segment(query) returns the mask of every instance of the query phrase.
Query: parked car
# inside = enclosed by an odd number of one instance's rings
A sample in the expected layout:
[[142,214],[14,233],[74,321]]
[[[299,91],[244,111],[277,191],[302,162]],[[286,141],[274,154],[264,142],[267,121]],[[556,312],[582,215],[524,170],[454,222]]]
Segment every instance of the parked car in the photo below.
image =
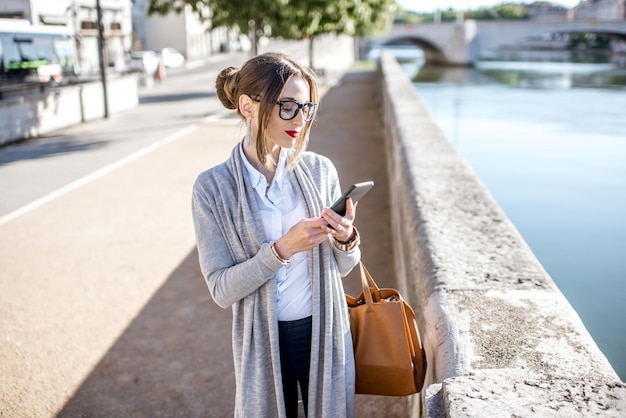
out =
[[164,65],[169,68],[173,68],[181,66],[185,63],[185,57],[179,52],[174,48],[165,48],[161,50],[161,54],[163,61]]
[[153,51],[136,51],[131,53],[131,57],[129,65],[130,71],[145,72],[147,75],[154,76],[158,68],[160,59],[157,53]]

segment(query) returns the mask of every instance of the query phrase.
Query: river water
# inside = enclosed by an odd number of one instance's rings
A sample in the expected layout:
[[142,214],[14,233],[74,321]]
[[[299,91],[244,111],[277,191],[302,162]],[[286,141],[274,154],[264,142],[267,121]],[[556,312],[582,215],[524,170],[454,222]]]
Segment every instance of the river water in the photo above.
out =
[[622,380],[626,379],[626,70],[607,63],[504,61],[485,61],[470,69],[430,69],[415,63],[404,63],[404,68],[438,124],[470,164],[526,240],[537,257],[580,316],[592,336]]

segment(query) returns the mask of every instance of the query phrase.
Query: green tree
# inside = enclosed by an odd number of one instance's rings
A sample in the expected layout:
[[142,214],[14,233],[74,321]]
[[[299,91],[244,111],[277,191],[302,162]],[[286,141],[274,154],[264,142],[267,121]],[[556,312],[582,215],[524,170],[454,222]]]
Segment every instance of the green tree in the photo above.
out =
[[309,65],[314,68],[313,57],[314,40],[319,36],[328,33],[343,34],[360,37],[369,36],[384,32],[391,26],[395,11],[395,0],[354,0],[350,1],[340,0],[331,1],[319,0],[288,0],[287,6],[280,9],[276,27],[272,27],[272,34],[290,39],[309,39]]
[[415,12],[406,10],[398,6],[394,17],[393,24],[417,24],[423,22],[423,14],[419,14]]
[[513,20],[528,19],[529,15],[528,11],[524,5],[517,4],[511,3],[494,6],[492,9],[497,16],[502,19],[508,19]]
[[332,0],[328,1],[318,0],[150,0],[149,14],[166,14],[173,11],[179,13],[187,4],[201,16],[209,9],[212,27],[226,27],[235,28],[242,32],[251,34],[253,47],[252,54],[256,56],[258,49],[258,35],[264,33],[269,36],[291,39],[309,38],[309,53],[310,65],[313,66],[312,59],[313,41],[317,36],[327,33],[345,34],[355,36],[371,35],[387,29],[391,24],[395,10],[395,0]]
[[471,16],[472,19],[479,20],[493,20],[498,18],[498,16],[491,8],[481,7],[477,9],[470,12]]
[[223,27],[236,28],[242,33],[249,34],[252,42],[252,54],[256,55],[258,48],[258,38],[263,32],[264,28],[273,26],[278,17],[282,13],[280,9],[290,1],[286,0],[150,0],[149,14],[165,15],[171,12],[180,13],[188,5],[193,11],[198,14],[201,19],[211,18],[211,28]]
[[[464,19],[487,20],[495,20],[506,19],[510,20],[529,19],[529,14],[527,9],[523,4],[511,3],[505,3],[491,7],[483,7],[463,12]],[[449,7],[448,9],[439,11],[441,22],[448,22],[456,20],[458,11]],[[430,23],[435,21],[435,13],[423,13],[416,15],[419,23]],[[403,23],[407,22],[407,18],[405,14],[397,14],[396,19],[399,23]]]

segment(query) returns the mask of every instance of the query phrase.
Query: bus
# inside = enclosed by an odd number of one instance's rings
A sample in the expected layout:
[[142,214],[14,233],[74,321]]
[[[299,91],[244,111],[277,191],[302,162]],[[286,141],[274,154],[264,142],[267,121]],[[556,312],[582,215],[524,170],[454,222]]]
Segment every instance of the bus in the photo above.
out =
[[75,80],[78,74],[78,64],[73,30],[65,26],[37,25],[32,25],[29,21],[21,19],[0,19],[0,85],[30,83],[51,83],[60,84]]

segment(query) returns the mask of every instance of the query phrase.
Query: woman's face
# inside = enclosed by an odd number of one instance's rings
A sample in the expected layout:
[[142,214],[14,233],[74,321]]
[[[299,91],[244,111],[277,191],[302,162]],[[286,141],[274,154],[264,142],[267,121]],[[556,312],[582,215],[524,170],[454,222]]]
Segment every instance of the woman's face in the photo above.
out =
[[[274,150],[278,147],[285,148],[293,148],[300,135],[302,130],[306,123],[302,109],[299,110],[297,115],[292,120],[284,120],[279,117],[280,107],[277,103],[272,111],[266,132],[266,139],[269,150]],[[295,76],[291,76],[285,85],[278,100],[283,100],[287,99],[294,100],[300,103],[306,103],[310,101],[309,85],[301,77]]]

